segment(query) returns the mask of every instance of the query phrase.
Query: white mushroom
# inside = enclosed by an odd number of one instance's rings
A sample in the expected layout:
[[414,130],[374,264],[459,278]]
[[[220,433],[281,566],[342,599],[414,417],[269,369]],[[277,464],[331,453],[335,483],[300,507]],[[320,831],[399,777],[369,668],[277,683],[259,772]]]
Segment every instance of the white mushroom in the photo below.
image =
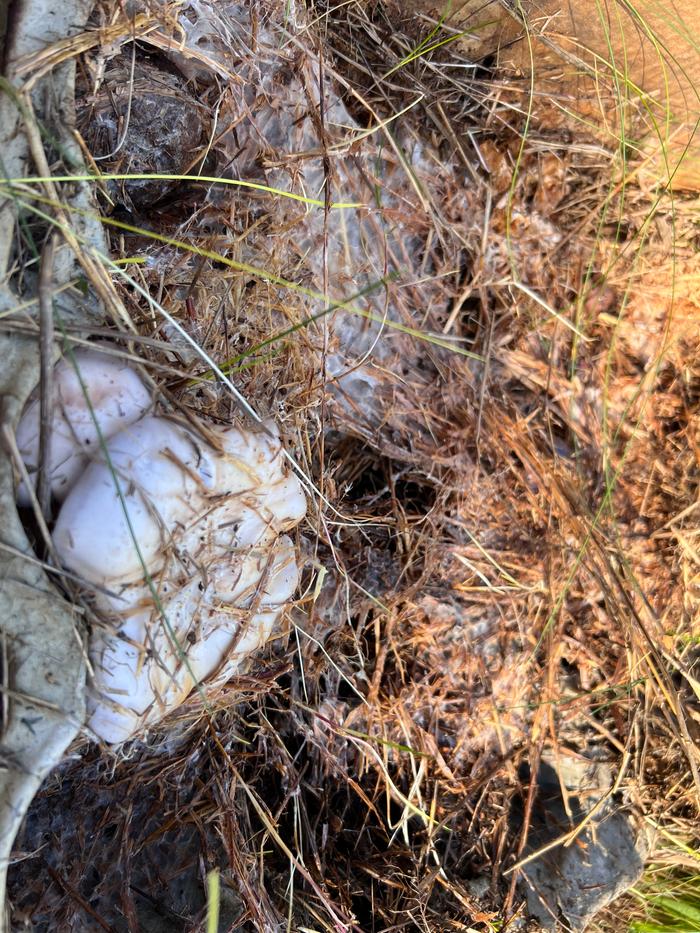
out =
[[[140,419],[152,404],[150,393],[133,368],[124,361],[93,349],[81,349],[74,352],[71,359],[63,357],[53,370],[53,406],[50,429],[51,435],[49,470],[51,494],[60,502],[65,498],[93,455],[99,451],[100,443],[96,420],[103,438],[108,439],[119,431]],[[39,398],[36,394],[30,401],[21,418],[16,433],[17,445],[31,478],[36,475],[39,457],[40,407]],[[16,494],[19,504],[25,506],[30,504],[29,493],[21,483]]]
[[149,416],[113,437],[107,444],[108,459],[103,455],[91,463],[76,482],[59,512],[53,535],[54,544],[65,565],[92,583],[107,587],[143,578],[145,566],[152,574],[163,561],[171,536],[196,523],[207,510],[206,493],[213,494],[216,470],[213,451],[205,448],[187,431],[168,419]]
[[[241,561],[234,557],[208,570],[208,575],[198,574],[173,594],[162,593],[158,609],[147,587],[140,585],[134,594],[142,605],[131,614],[122,610],[113,617],[121,626],[117,635],[105,631],[94,637],[89,650],[95,671],[92,694],[89,698],[89,728],[110,744],[125,741],[181,704],[199,683],[210,686],[224,682],[243,667],[251,653],[266,644],[282,609],[297,588],[298,574],[294,546],[286,535],[250,554]],[[231,579],[238,579],[239,586],[232,588]]]
[[96,609],[108,619],[112,628],[93,635],[89,651],[94,668],[89,726],[104,742],[123,742],[183,702],[198,683],[223,682],[242,666],[250,653],[265,644],[284,605],[296,589],[298,573],[292,541],[281,533],[299,523],[307,508],[301,484],[285,463],[279,436],[272,427],[256,432],[231,427],[211,429],[221,444],[218,450],[196,438],[189,430],[166,418],[148,417],[110,439],[104,456],[93,461],[74,485],[60,511],[53,534],[56,550],[66,566],[96,586],[93,596]]

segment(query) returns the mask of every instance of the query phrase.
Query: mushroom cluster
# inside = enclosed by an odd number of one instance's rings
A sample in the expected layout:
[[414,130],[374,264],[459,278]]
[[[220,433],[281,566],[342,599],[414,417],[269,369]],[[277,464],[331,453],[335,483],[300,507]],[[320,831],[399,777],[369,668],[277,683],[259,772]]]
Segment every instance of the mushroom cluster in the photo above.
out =
[[[92,634],[89,650],[93,673],[90,691],[88,727],[103,741],[117,744],[138,734],[183,702],[196,687],[223,682],[243,666],[251,653],[266,643],[282,610],[296,589],[299,574],[293,542],[286,534],[305,514],[306,502],[302,487],[285,460],[278,431],[271,422],[254,431],[240,427],[208,425],[206,441],[175,419],[149,413],[150,395],[134,370],[92,350],[56,366],[50,471],[52,489],[60,506],[51,538],[62,564],[87,582],[95,609],[107,624]],[[38,441],[36,400],[30,401],[18,428],[18,445],[29,471],[35,470]],[[26,490],[18,490],[19,502],[26,500]]]

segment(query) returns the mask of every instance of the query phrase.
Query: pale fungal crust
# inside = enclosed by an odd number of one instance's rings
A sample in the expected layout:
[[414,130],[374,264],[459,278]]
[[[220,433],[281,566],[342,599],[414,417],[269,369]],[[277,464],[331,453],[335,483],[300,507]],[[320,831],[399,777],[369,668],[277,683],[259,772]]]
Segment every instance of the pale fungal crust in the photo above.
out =
[[[297,204],[278,197],[269,213],[282,228],[295,230],[289,245],[292,260],[303,262],[313,288],[342,303],[354,293],[367,292],[355,303],[365,314],[339,309],[323,319],[329,342],[322,352],[327,391],[342,405],[345,417],[352,408],[369,422],[384,423],[386,414],[380,389],[389,381],[383,370],[400,371],[398,363],[416,359],[415,341],[402,340],[392,324],[415,324],[415,307],[444,301],[440,284],[431,285],[432,258],[425,241],[435,232],[425,227],[425,208],[416,198],[409,176],[418,187],[429,189],[448,171],[439,153],[402,132],[400,120],[393,129],[410,165],[410,176],[371,134],[354,150],[355,139],[365,135],[340,91],[331,81],[322,82],[314,56],[292,54],[289,36],[309,29],[303,4],[290,0],[281,7],[270,4],[267,16],[253,17],[247,0],[186,0],[178,11],[178,42],[167,54],[186,78],[210,84],[215,72],[236,61],[237,80],[229,83],[229,93],[220,107],[216,146],[229,175],[305,196],[325,191],[329,183],[327,158],[332,160],[333,198],[362,205],[341,210],[306,209],[300,216]],[[401,270],[401,288],[387,289],[386,275]],[[319,125],[312,115],[316,111],[324,114],[323,140],[319,136]],[[458,265],[458,255],[446,258],[447,269]],[[368,210],[381,191],[381,206]],[[353,146],[353,159],[339,156]]]
[[[51,441],[49,468],[51,494],[58,501],[63,501],[91,458],[100,448],[100,433],[105,440],[140,419],[152,406],[151,394],[134,370],[124,361],[95,350],[75,350],[71,357],[63,357],[54,368],[52,389],[54,394],[53,414],[50,427]],[[35,477],[39,462],[40,406],[38,392],[29,402],[18,425],[16,433],[17,445],[31,479]],[[18,488],[17,500],[20,505],[29,506],[31,499],[22,483]]]
[[[54,422],[62,432],[61,440],[72,459],[82,466],[60,508],[51,537],[62,564],[92,586],[91,600],[106,624],[91,636],[89,650],[93,674],[88,700],[88,728],[105,743],[119,743],[140,734],[184,701],[196,687],[222,683],[242,668],[251,654],[269,640],[279,616],[299,583],[294,545],[286,533],[305,516],[306,502],[301,484],[286,462],[277,429],[270,423],[255,431],[240,427],[208,425],[210,444],[171,418],[148,415],[115,432],[111,429],[124,417],[124,400],[135,403],[128,411],[135,413],[144,399],[133,379],[146,391],[134,371],[123,366],[117,380],[109,357],[87,353],[76,359],[85,393],[57,392]],[[94,414],[104,435],[101,443],[90,442],[91,460],[83,452]],[[65,366],[55,381],[72,385]],[[65,459],[57,468],[62,480],[67,476]]]
[[[33,797],[52,768],[58,764],[84,720],[85,666],[82,651],[76,650],[75,616],[67,602],[61,599],[40,565],[25,559],[32,549],[15,509],[14,459],[5,443],[0,445],[0,505],[3,549],[0,555],[0,610],[3,644],[11,647],[10,675],[15,696],[28,699],[4,702],[0,786],[0,925],[10,925],[9,906],[5,904],[5,878],[15,837]],[[41,173],[36,162],[45,162],[41,138],[51,141],[53,170],[79,175],[86,168],[75,132],[75,55],[64,56],[51,67],[45,57],[48,46],[84,33],[94,0],[23,0],[12,4],[10,23],[2,36],[4,92],[0,94],[0,148],[4,178],[20,178]],[[80,327],[104,322],[105,307],[116,313],[119,304],[114,288],[88,256],[108,253],[103,227],[92,194],[94,186],[88,182],[75,181],[56,190],[57,208],[47,229],[57,223],[66,245],[57,247],[51,269],[55,300],[65,322]],[[39,344],[10,328],[0,336],[0,394],[3,429],[14,432],[28,394],[39,378]],[[17,197],[5,197],[0,208],[0,312],[11,316],[32,292],[18,274],[20,217],[25,213]],[[61,287],[84,277],[95,290],[84,296],[74,287],[61,293]],[[79,256],[68,244],[80,244]]]

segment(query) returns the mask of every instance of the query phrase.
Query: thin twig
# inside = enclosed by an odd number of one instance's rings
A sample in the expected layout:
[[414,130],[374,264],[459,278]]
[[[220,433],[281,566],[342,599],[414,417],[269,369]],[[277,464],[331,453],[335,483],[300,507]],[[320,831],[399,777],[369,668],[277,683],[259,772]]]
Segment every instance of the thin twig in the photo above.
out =
[[1,698],[2,714],[2,735],[5,736],[10,719],[10,703],[11,691],[9,687],[9,661],[7,645],[7,633],[3,628],[0,632],[0,644],[2,668],[2,694]]
[[134,77],[136,57],[136,42],[132,40],[132,51],[129,84],[129,90],[126,113],[124,119],[124,124],[114,149],[110,152],[101,156],[92,156],[95,162],[112,159],[116,156],[122,147],[126,139],[130,124],[134,90]]
[[3,420],[0,426],[0,432],[1,438],[26,489],[36,518],[37,524],[48,552],[58,564],[58,561],[52,539],[26,467],[19,451],[14,433],[8,421]]
[[57,234],[54,230],[49,234],[42,252],[38,289],[40,333],[40,413],[39,446],[37,485],[37,498],[42,515],[48,522],[50,518],[51,504],[51,445],[52,417],[54,398],[53,375],[53,352],[54,330],[52,285],[55,249]]

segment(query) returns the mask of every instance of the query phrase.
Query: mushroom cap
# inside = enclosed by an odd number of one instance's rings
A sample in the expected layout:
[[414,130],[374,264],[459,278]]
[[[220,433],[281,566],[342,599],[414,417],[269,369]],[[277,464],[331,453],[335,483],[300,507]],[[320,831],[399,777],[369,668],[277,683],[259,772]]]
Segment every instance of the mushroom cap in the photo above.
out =
[[208,560],[201,553],[231,546],[235,537],[237,548],[258,543],[266,531],[277,534],[297,524],[306,512],[306,500],[300,482],[286,466],[278,438],[233,428],[219,430],[223,451],[219,453],[181,426],[165,418],[150,415],[111,438],[101,459],[91,463],[71,490],[58,515],[52,539],[64,564],[90,582],[109,588],[144,578],[144,571],[155,573],[163,563],[168,549],[174,547],[196,560]]
[[231,516],[235,515],[241,503],[249,513],[242,516],[242,520],[249,527],[241,526],[238,533],[241,541],[256,541],[259,522],[279,533],[295,526],[306,514],[307,503],[303,488],[284,457],[282,444],[276,426],[270,422],[265,422],[265,431],[247,431],[235,426],[217,427],[216,431],[223,450],[217,460],[217,492],[227,500]]
[[[152,405],[151,395],[135,370],[125,361],[94,349],[75,350],[72,359],[64,357],[54,366],[49,468],[51,493],[59,501],[63,501],[91,458],[100,452],[100,432],[105,440],[140,419]],[[17,446],[31,478],[37,473],[39,459],[40,399],[36,396],[30,400],[19,422],[16,433]],[[22,482],[17,489],[17,500],[22,507],[31,504],[28,492]]]
[[[107,743],[123,742],[182,703],[199,683],[223,683],[243,667],[251,653],[266,644],[282,609],[298,585],[298,571],[293,543],[286,535],[270,544],[248,552],[244,558],[230,558],[209,569],[206,575],[197,575],[173,592],[162,592],[158,608],[146,585],[137,585],[128,600],[137,608],[126,616],[117,634],[102,632],[92,639],[90,653],[94,674],[89,701],[89,728]],[[100,597],[106,603],[111,597]]]
[[206,494],[212,492],[215,475],[214,452],[181,426],[167,419],[149,416],[111,438],[102,459],[91,463],[76,482],[60,510],[53,533],[53,539],[58,555],[66,566],[92,583],[110,588],[122,582],[141,579],[145,572],[155,573],[175,533],[193,523],[207,508]]

